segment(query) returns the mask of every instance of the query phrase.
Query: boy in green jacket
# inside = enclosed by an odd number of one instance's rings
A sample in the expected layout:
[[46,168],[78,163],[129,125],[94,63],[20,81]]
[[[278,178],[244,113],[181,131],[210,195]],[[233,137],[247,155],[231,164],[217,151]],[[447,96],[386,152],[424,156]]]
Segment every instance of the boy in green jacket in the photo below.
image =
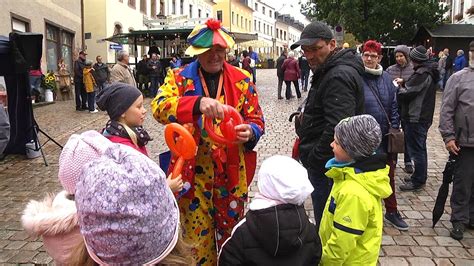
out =
[[389,168],[385,163],[385,154],[374,154],[380,144],[382,135],[378,122],[371,115],[360,115],[341,120],[335,128],[334,140],[331,144],[335,157],[327,162],[326,166],[329,170],[325,174],[333,180],[333,187],[325,207],[319,231],[323,248],[321,265],[376,265],[382,240],[383,216],[381,200],[389,196],[392,192],[389,182]]

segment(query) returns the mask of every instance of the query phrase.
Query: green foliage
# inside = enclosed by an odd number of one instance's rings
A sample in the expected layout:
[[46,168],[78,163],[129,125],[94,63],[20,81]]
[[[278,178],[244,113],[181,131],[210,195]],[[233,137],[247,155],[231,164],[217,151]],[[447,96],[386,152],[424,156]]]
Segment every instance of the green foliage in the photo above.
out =
[[308,16],[318,20],[323,21],[333,26],[340,25],[344,26],[345,30],[353,34],[357,40],[362,42],[369,39],[374,39],[386,43],[409,43],[414,36],[418,27],[423,26],[430,28],[442,23],[443,17],[446,9],[441,6],[437,0],[389,0],[385,1],[377,0],[311,0],[307,5],[303,6],[301,11]]

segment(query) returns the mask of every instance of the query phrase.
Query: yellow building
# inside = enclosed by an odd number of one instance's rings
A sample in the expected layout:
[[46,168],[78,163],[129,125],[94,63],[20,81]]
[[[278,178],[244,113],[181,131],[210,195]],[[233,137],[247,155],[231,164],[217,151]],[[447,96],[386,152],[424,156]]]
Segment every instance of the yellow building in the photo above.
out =
[[246,4],[246,1],[236,0],[215,0],[216,5],[213,6],[214,16],[218,19],[222,21],[223,26],[232,32],[251,33],[254,31],[252,26],[253,20],[253,9]]
[[[118,33],[127,33],[133,30],[142,30],[146,29],[144,22],[144,16],[150,18],[155,17],[160,11],[163,1],[151,0],[84,0],[84,23],[85,43],[88,55],[88,59],[95,60],[96,56],[101,55],[104,62],[111,64],[115,63],[116,52],[121,49],[129,51],[132,58],[138,56],[146,52],[146,47],[138,47],[136,54],[133,47],[126,45],[115,44],[107,41],[103,41],[103,39]],[[131,58],[130,62],[135,62]]]

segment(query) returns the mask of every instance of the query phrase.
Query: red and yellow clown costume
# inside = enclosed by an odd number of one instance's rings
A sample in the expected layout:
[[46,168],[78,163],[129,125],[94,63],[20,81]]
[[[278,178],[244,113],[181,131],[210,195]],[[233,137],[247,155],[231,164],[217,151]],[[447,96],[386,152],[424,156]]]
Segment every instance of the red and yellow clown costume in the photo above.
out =
[[[224,62],[222,71],[223,75],[223,95],[218,99],[221,103],[233,106],[242,116],[245,122],[251,126],[254,136],[252,140],[246,143],[227,147],[212,141],[208,136],[203,123],[204,116],[193,114],[193,110],[196,103],[203,95],[203,88],[199,74],[200,63],[196,61],[183,68],[168,71],[167,76],[156,97],[152,102],[152,111],[156,120],[163,124],[175,122],[182,124],[192,124],[194,128],[193,136],[198,146],[198,150],[195,159],[186,161],[182,174],[184,185],[188,190],[182,194],[178,201],[181,214],[181,223],[184,229],[184,240],[195,247],[195,257],[198,265],[217,265],[217,250],[230,235],[233,228],[244,216],[244,203],[247,199],[248,187],[254,175],[256,166],[256,154],[253,149],[264,132],[264,121],[263,114],[258,102],[258,97],[255,85],[251,82],[249,74]],[[172,171],[177,158],[172,157],[168,170],[168,174]]]

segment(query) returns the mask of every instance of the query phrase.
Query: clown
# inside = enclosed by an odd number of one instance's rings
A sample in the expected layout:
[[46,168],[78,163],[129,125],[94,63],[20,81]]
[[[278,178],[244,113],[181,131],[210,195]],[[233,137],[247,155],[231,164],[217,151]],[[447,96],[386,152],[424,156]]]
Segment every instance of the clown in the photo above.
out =
[[[185,54],[197,56],[197,60],[182,68],[169,70],[164,83],[160,88],[156,97],[152,102],[152,111],[156,120],[163,124],[175,122],[193,126],[193,136],[199,147],[195,158],[186,162],[183,168],[182,176],[185,188],[178,201],[180,209],[185,240],[195,246],[195,257],[198,265],[215,265],[217,261],[217,250],[230,235],[232,228],[242,219],[249,186],[254,174],[256,165],[256,154],[253,150],[260,138],[264,133],[264,122],[262,110],[259,105],[256,87],[250,80],[250,74],[225,62],[226,49],[233,47],[234,41],[229,32],[221,26],[219,21],[210,19],[203,25],[196,26],[187,39],[190,45]],[[227,146],[212,141],[204,127],[203,119],[213,119],[216,123],[224,117],[224,104],[232,106],[241,114],[245,123],[235,126],[237,137],[236,145]],[[176,158],[172,156],[167,172],[173,171]],[[159,159],[167,157],[163,153]]]

